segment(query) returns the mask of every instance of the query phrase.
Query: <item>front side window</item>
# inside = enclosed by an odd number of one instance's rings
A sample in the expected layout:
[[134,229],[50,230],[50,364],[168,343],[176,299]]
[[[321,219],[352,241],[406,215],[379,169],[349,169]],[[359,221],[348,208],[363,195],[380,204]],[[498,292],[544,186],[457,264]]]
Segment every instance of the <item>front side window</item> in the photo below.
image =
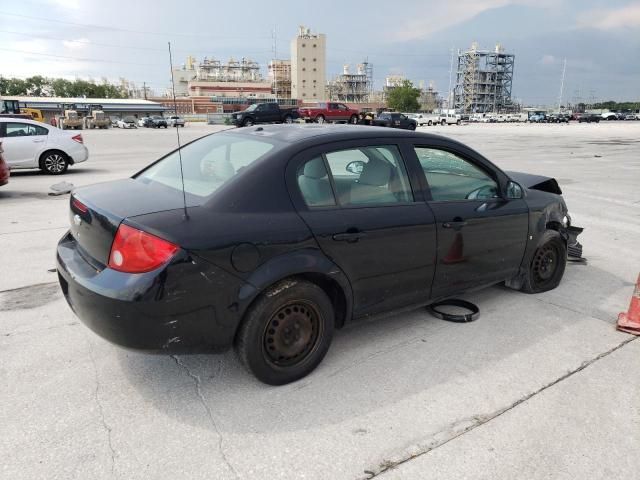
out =
[[[186,193],[199,197],[208,197],[238,174],[255,162],[259,160],[274,148],[274,144],[260,139],[248,139],[244,137],[226,133],[210,135],[181,148],[182,166],[184,177],[184,185]],[[156,182],[178,190],[182,190],[179,156],[177,150],[151,166],[136,176],[136,180],[146,183]]]
[[439,149],[423,147],[416,147],[415,151],[425,175],[434,201],[478,200],[498,198],[498,185],[487,173],[470,162],[452,153]]
[[341,205],[354,206],[406,203],[414,201],[406,170],[398,148],[394,146],[368,146],[332,152],[325,155],[332,176],[339,201]]

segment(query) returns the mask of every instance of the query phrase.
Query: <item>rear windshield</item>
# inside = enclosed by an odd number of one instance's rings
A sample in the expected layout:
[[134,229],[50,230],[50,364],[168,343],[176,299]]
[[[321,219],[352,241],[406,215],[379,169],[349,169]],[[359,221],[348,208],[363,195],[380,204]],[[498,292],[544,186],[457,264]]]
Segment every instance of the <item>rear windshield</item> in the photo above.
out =
[[[274,144],[262,139],[255,139],[223,133],[208,136],[187,145],[181,149],[183,171],[184,175],[184,186],[186,193],[200,197],[207,197],[213,194],[219,188],[274,148]],[[178,150],[138,174],[135,178],[146,183],[154,182],[182,191],[182,186]]]

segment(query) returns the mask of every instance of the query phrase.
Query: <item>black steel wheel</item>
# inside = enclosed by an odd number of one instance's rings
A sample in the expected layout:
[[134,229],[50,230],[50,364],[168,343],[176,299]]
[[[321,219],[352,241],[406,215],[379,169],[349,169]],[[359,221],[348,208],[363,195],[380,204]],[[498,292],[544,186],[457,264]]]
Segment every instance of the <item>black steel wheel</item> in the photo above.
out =
[[525,281],[522,288],[526,293],[538,293],[550,290],[556,288],[559,284],[563,276],[565,270],[567,258],[567,248],[564,240],[558,232],[553,230],[547,230],[543,236],[536,250],[533,255]]
[[40,168],[47,173],[54,175],[57,175],[65,173],[69,165],[69,161],[67,156],[63,152],[59,151],[49,151],[42,154],[40,161]]
[[333,305],[324,291],[315,284],[302,280],[293,278],[281,281],[264,292],[252,305],[245,316],[236,337],[236,350],[242,362],[260,381],[273,385],[282,385],[299,379],[310,373],[322,360],[330,345],[334,327],[334,314]]

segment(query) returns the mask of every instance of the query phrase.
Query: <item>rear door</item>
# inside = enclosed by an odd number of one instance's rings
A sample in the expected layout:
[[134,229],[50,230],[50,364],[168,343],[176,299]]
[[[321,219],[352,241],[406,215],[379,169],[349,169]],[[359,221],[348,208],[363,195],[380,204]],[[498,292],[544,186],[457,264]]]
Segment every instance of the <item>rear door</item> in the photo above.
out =
[[327,120],[332,122],[341,120],[340,119],[340,111],[337,103],[336,103],[331,102],[327,103]]
[[438,237],[437,264],[431,297],[438,298],[445,297],[468,289],[500,282],[516,274],[523,258],[528,236],[528,206],[523,199],[505,199],[501,193],[500,181],[497,171],[485,162],[463,151],[453,149],[447,145],[414,144],[414,151],[421,167],[422,179],[428,186],[428,203],[435,216]]
[[4,156],[8,164],[13,167],[33,168],[38,166],[38,154],[46,147],[48,129],[35,125],[19,122],[3,122],[0,132],[2,139],[5,152]]
[[372,144],[370,140],[336,143],[312,149],[293,159],[288,170],[288,181],[294,202],[301,216],[313,233],[321,249],[350,279],[354,297],[354,316],[361,316],[426,302],[429,297],[434,270],[436,243],[435,219],[419,190],[415,192],[411,185],[418,185],[418,179],[408,174],[399,145],[394,141],[381,140]]

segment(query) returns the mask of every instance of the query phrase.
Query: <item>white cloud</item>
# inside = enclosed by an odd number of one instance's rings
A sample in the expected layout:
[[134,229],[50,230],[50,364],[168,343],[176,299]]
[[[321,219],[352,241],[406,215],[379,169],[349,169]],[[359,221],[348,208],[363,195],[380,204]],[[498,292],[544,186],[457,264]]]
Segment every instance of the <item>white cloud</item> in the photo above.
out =
[[640,4],[636,3],[621,8],[613,9],[596,9],[590,10],[579,15],[577,23],[579,27],[594,28],[602,30],[610,30],[627,27],[631,28],[636,27],[640,27]]
[[413,15],[413,19],[398,27],[393,39],[400,41],[407,41],[426,37],[452,26],[470,20],[485,11],[512,5],[530,5],[543,8],[557,6],[558,1],[548,0],[458,0],[456,1],[448,1],[430,2]]
[[52,3],[56,5],[64,8],[73,9],[79,9],[80,5],[80,0],[49,0],[51,4]]
[[71,40],[63,40],[62,43],[65,48],[72,49],[76,50],[84,48],[87,46],[88,39],[86,38],[77,38],[79,39]]

